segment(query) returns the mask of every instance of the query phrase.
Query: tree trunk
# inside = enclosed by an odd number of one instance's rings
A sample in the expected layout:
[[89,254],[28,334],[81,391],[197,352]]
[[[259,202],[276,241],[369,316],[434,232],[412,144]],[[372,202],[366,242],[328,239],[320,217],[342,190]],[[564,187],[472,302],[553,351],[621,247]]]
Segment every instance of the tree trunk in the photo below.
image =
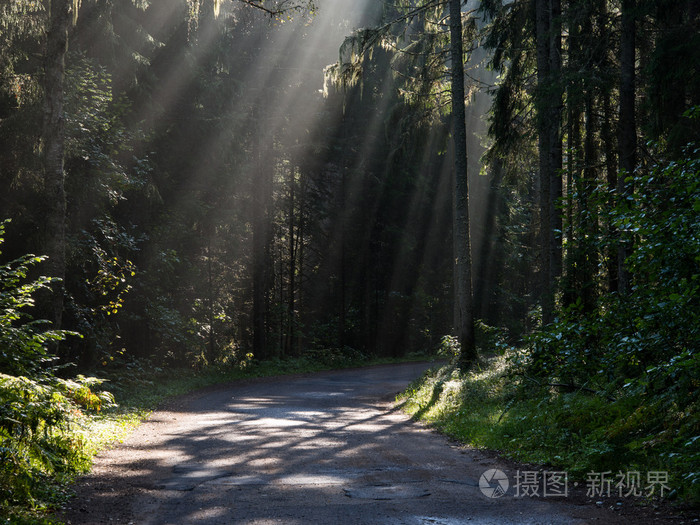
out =
[[[617,184],[618,163],[616,155],[614,113],[612,99],[613,84],[607,81],[601,84],[600,103],[602,108],[603,120],[600,124],[600,136],[605,162],[605,173],[607,189],[611,191],[616,190]],[[617,247],[611,244],[599,255],[603,257],[607,275],[607,292],[617,292],[618,286]],[[611,30],[609,23],[609,17],[608,2],[604,0],[597,0],[596,9],[599,31],[599,41],[609,43]],[[604,71],[613,69],[611,50],[607,48],[600,61],[599,70]],[[606,220],[601,226],[606,230],[605,234],[609,238],[614,238],[616,234],[615,228]],[[612,198],[605,205],[613,205]]]
[[347,159],[343,159],[341,178],[341,208],[341,215],[339,235],[339,286],[339,306],[337,332],[338,346],[342,351],[346,344],[346,316],[347,312],[346,305],[346,232],[348,212],[347,207],[346,191],[348,164]]
[[562,179],[561,175],[563,154],[562,149],[562,115],[561,117],[563,91],[561,79],[562,58],[561,37],[561,0],[549,0],[549,82],[552,92],[549,99],[548,116],[548,127],[550,151],[549,170],[548,174],[550,189],[548,206],[549,226],[549,278],[552,295],[556,289],[556,283],[562,272],[562,215],[558,207],[562,196]]
[[296,255],[297,247],[296,243],[295,198],[296,174],[296,168],[293,162],[290,165],[288,224],[288,286],[287,309],[287,322],[285,344],[285,354],[290,355],[294,354],[294,349],[295,313],[296,282],[295,281],[297,268],[296,261]]
[[[635,17],[633,13],[635,6],[635,0],[622,0],[621,18],[620,63],[621,72],[620,81],[619,138],[619,160],[621,173],[617,181],[618,195],[627,195],[631,190],[630,185],[626,182],[626,178],[632,175],[636,166],[636,150],[637,146],[635,112],[635,51],[636,41]],[[629,250],[622,242],[618,248],[618,288],[620,293],[627,293],[629,289],[629,275],[625,263]]]
[[[562,289],[562,304],[566,306],[575,303],[577,297],[579,262],[581,249],[578,247],[576,222],[578,218],[575,212],[575,205],[574,196],[579,187],[580,171],[583,164],[582,159],[582,141],[580,101],[582,97],[582,91],[581,80],[574,74],[568,82],[567,89],[567,143],[566,196],[566,235],[567,241],[565,255],[566,266]],[[572,71],[576,71],[581,67],[582,59],[582,48],[581,44],[582,36],[580,21],[582,17],[582,8],[578,4],[570,6],[568,13],[568,26],[569,30],[568,47],[568,68]]]
[[[613,110],[611,102],[611,95],[608,89],[604,89],[602,102],[603,106],[604,122],[601,133],[605,153],[606,175],[607,188],[611,191],[616,189],[618,180],[617,171],[617,162],[615,154],[614,134],[610,131],[613,126]],[[618,292],[618,250],[616,246],[610,246],[606,252],[606,263],[608,279],[608,292]],[[618,235],[613,225],[608,222],[606,225],[608,237],[612,238]]]
[[[568,160],[567,173],[568,177],[567,184],[567,250],[566,255],[567,261],[566,284],[564,288],[563,305],[575,304],[578,289],[581,253],[581,249],[578,245],[578,236],[580,231],[576,226],[577,217],[574,211],[574,195],[580,189],[581,169],[583,164],[582,155],[581,113],[578,105],[578,101],[581,94],[580,85],[577,83],[569,87],[568,97],[570,101],[568,115]],[[574,38],[572,38],[572,49],[574,46]]]
[[46,217],[46,251],[48,258],[46,269],[49,276],[62,280],[53,284],[53,292],[51,300],[51,312],[55,328],[61,328],[64,297],[65,260],[66,204],[64,164],[64,120],[63,109],[65,66],[65,58],[68,42],[68,31],[70,26],[72,0],[51,0],[46,7],[49,13],[49,26],[46,38],[46,49],[44,65],[44,115],[43,136],[44,158],[44,178],[48,207]]
[[[298,287],[296,306],[299,316],[297,319],[297,324],[302,324],[303,320],[302,316],[305,309],[304,279],[305,257],[306,214],[306,199],[308,191],[307,184],[308,176],[301,165],[299,169],[300,184],[299,209],[299,217],[297,231],[298,246],[297,249],[297,267],[298,275],[297,279]],[[304,342],[302,334],[302,330],[296,330],[296,337],[297,341],[295,347],[297,355],[301,354],[304,348]]]
[[597,119],[595,109],[593,87],[588,85],[585,95],[585,113],[586,119],[584,149],[584,156],[585,162],[583,192],[582,197],[583,221],[582,228],[584,235],[585,250],[583,254],[584,258],[584,263],[581,286],[583,306],[586,312],[591,312],[595,307],[597,297],[596,274],[598,266],[598,251],[596,247],[590,244],[591,239],[595,239],[598,234],[598,211],[591,199],[597,180],[597,170],[598,158],[596,145],[597,125]]
[[268,132],[260,129],[259,124],[263,122],[261,112],[254,116],[254,120],[258,125],[258,137],[254,138],[255,153],[257,168],[256,176],[253,182],[253,199],[254,203],[253,214],[253,352],[256,358],[263,359],[268,357],[267,323],[268,319],[268,308],[270,288],[270,238],[269,209],[271,197],[273,175],[271,138]]
[[552,136],[549,132],[549,94],[544,91],[550,76],[550,44],[549,35],[550,29],[549,0],[534,0],[535,8],[537,80],[539,89],[537,104],[538,108],[537,117],[538,136],[540,192],[539,201],[540,287],[543,324],[549,324],[553,319],[553,289],[550,277],[551,273],[549,212],[551,199],[551,188],[549,176],[552,157]]
[[561,168],[562,163],[561,114],[562,98],[561,77],[561,11],[560,0],[535,0],[536,56],[537,66],[538,98],[537,102],[538,118],[540,182],[540,219],[542,316],[543,324],[549,324],[554,318],[554,301],[556,281],[561,274],[562,266],[562,245],[561,240],[562,218],[557,206],[562,194]]
[[212,248],[213,227],[210,231],[206,231],[207,237],[207,247],[206,251],[207,265],[207,303],[209,327],[208,350],[208,363],[213,364],[216,358],[217,351],[216,346],[215,323],[216,323],[215,314],[215,294],[213,268],[212,257],[213,259]]
[[450,0],[449,5],[450,24],[452,127],[454,146],[454,161],[453,232],[456,315],[455,323],[460,345],[460,364],[467,367],[477,359],[475,342],[471,271],[468,176],[467,169],[467,143],[465,113],[465,96],[463,54],[461,8],[461,0]]

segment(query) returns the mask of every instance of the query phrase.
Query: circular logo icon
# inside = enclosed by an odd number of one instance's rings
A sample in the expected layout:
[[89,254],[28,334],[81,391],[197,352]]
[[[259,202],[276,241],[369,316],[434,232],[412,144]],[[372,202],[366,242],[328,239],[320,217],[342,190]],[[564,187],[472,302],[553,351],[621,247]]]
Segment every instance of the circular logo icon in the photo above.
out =
[[479,479],[479,488],[484,495],[490,498],[499,498],[506,494],[509,487],[509,480],[505,473],[497,469],[491,469],[484,472]]

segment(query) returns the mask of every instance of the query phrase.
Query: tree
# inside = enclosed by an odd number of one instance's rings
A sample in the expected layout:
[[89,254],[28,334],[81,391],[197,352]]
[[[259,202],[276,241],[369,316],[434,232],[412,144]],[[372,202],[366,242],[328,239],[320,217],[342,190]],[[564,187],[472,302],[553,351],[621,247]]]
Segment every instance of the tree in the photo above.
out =
[[561,231],[561,218],[556,206],[561,195],[561,118],[560,114],[561,94],[558,80],[561,68],[561,10],[559,0],[535,0],[535,16],[538,95],[536,101],[538,129],[540,177],[540,224],[542,315],[544,324],[551,323],[554,313],[555,282],[561,271],[561,240],[557,233]]
[[463,48],[461,0],[450,0],[449,5],[450,31],[452,122],[452,130],[454,149],[454,181],[453,230],[455,289],[455,323],[460,345],[460,363],[466,367],[475,361],[477,357],[474,332],[474,312],[473,308],[469,208],[469,191],[467,167],[467,136],[466,131]]
[[46,216],[46,252],[48,256],[47,269],[48,275],[57,279],[52,300],[52,315],[55,328],[61,328],[63,310],[64,289],[62,283],[65,276],[66,200],[65,187],[64,158],[65,124],[63,110],[65,66],[65,58],[68,46],[68,33],[72,16],[77,6],[70,0],[47,0],[46,5],[49,16],[44,63],[44,125],[43,138],[44,160],[44,182],[46,189],[48,209]]
[[[451,113],[453,154],[452,221],[453,298],[453,327],[460,341],[462,365],[467,366],[477,358],[474,334],[474,310],[471,251],[466,117],[465,113],[464,50],[463,36],[464,30],[461,1],[445,2],[418,2],[399,7],[386,23],[376,29],[359,31],[344,44],[341,57],[351,49],[351,60],[336,65],[330,72],[341,85],[353,85],[358,79],[367,55],[381,43],[394,49],[397,57],[395,61],[404,97],[426,113],[442,111],[442,93],[450,92],[451,98]],[[444,33],[441,19],[446,13],[449,18],[449,34]],[[407,63],[411,64],[405,74],[399,64]],[[449,90],[444,81],[449,77],[450,85]],[[449,73],[446,71],[449,57]]]
[[[273,185],[274,176],[273,137],[270,130],[260,128],[258,137],[253,139],[259,141],[255,146],[256,175],[252,182],[253,188],[253,326],[253,354],[258,358],[263,359],[269,356],[268,344],[268,319],[272,269],[270,249],[273,231],[271,222]],[[269,119],[264,118],[265,111],[261,109],[254,115],[258,125],[269,126]]]
[[[622,0],[621,11],[620,72],[619,140],[619,166],[621,174],[617,182],[617,189],[620,194],[627,194],[631,189],[627,181],[629,176],[633,174],[636,168],[637,132],[635,114],[636,84],[635,79],[636,59],[636,43],[635,0]],[[628,271],[625,262],[630,248],[621,244],[618,248],[618,286],[620,293],[628,293],[630,284]]]

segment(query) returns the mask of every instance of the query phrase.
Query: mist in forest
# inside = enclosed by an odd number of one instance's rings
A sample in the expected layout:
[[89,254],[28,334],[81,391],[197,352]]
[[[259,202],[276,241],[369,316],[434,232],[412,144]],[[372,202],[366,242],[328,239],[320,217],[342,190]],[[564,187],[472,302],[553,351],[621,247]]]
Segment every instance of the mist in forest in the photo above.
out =
[[[261,359],[321,352],[331,355],[402,355],[435,347],[452,325],[452,163],[448,120],[439,107],[426,110],[425,100],[410,101],[401,93],[414,66],[410,54],[383,45],[362,51],[362,71],[353,82],[329,86],[326,66],[344,61],[341,49],[348,36],[385,23],[397,14],[389,4],[371,1],[319,0],[314,11],[294,10],[275,16],[239,1],[155,0],[147,3],[120,0],[108,5],[84,1],[70,30],[65,75],[66,304],[62,324],[89,336],[65,346],[63,358],[88,367],[120,356],[155,356],[166,364],[234,362],[251,353]],[[5,135],[18,137],[18,143],[5,149],[3,177],[10,191],[2,199],[3,215],[14,218],[6,238],[6,256],[43,252],[53,234],[42,210],[53,208],[33,176],[41,129],[41,98],[22,100],[12,90],[3,102]],[[481,168],[490,98],[484,90],[493,80],[484,70],[484,54],[479,50],[468,63],[468,146],[475,294],[479,318],[497,318],[493,289],[499,265],[493,263],[495,194],[491,191],[495,174]],[[5,53],[12,74],[40,94],[40,63]],[[39,32],[35,42],[25,34],[22,46],[40,46]],[[26,7],[39,24],[46,13]]]

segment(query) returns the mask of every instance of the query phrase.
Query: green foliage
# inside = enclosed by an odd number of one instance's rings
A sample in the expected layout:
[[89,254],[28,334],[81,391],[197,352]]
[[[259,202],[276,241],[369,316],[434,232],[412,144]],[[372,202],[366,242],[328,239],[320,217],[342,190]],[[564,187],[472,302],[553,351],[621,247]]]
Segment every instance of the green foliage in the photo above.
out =
[[403,409],[415,417],[432,425],[447,435],[476,447],[495,450],[507,457],[520,461],[554,467],[568,472],[571,480],[585,480],[588,472],[667,471],[670,475],[672,494],[683,501],[700,502],[698,479],[700,429],[696,420],[690,422],[679,410],[671,410],[662,402],[650,402],[646,396],[629,396],[613,402],[585,391],[563,393],[558,389],[524,379],[514,361],[514,354],[510,352],[506,355],[493,357],[465,374],[449,365],[429,371],[398,397]]
[[437,355],[448,358],[451,360],[457,359],[460,353],[460,347],[459,342],[457,337],[452,335],[444,335],[441,339],[437,349]]
[[143,233],[135,233],[133,225],[126,226],[118,217],[118,208],[126,199],[128,193],[145,189],[148,176],[148,162],[133,155],[134,132],[125,128],[124,115],[129,109],[129,102],[115,93],[112,78],[107,68],[83,51],[68,54],[65,84],[66,138],[66,191],[69,196],[67,214],[67,267],[65,283],[68,294],[64,324],[83,333],[87,338],[79,344],[72,344],[69,356],[85,368],[109,358],[119,349],[119,323],[126,296],[131,289],[137,268],[133,260],[138,251],[138,243],[143,240]]
[[[47,345],[64,339],[68,333],[46,329],[47,322],[32,320],[25,310],[34,305],[34,295],[41,290],[48,290],[52,279],[43,276],[28,282],[27,278],[31,268],[46,258],[32,255],[25,255],[0,267],[0,371],[14,375],[25,375],[38,376],[44,373],[48,364],[56,358],[47,353]],[[0,246],[4,239],[5,227],[10,221],[4,221],[0,226]]]
[[510,159],[518,156],[518,150],[527,148],[533,136],[533,121],[529,118],[522,118],[532,110],[534,91],[533,81],[535,68],[533,29],[534,18],[529,11],[531,7],[527,2],[513,2],[507,3],[491,0],[481,1],[480,9],[489,23],[483,33],[483,45],[492,51],[490,66],[501,74],[498,87],[495,91],[491,109],[489,134],[494,140],[491,155],[505,154]]
[[[475,336],[476,344],[480,354],[490,355],[495,354],[503,354],[509,347],[507,340],[507,332],[505,329],[487,325],[484,321],[478,319],[475,323]],[[446,335],[441,338],[436,350],[436,354],[449,359],[454,363],[459,358],[460,352],[460,345],[457,337],[452,335]]]
[[[624,197],[598,188],[592,200],[615,203],[603,216],[615,234],[602,233],[587,242],[590,249],[602,252],[623,242],[630,248],[626,264],[633,281],[628,294],[609,294],[599,298],[594,308],[586,308],[580,298],[562,311],[554,323],[529,338],[529,349],[513,357],[518,377],[525,377],[525,385],[541,393],[531,397],[548,402],[546,414],[526,409],[520,433],[528,426],[550,428],[552,424],[566,432],[567,439],[575,439],[587,457],[572,451],[566,462],[576,469],[594,468],[597,461],[614,466],[621,461],[636,461],[674,470],[686,480],[688,497],[697,498],[700,493],[698,442],[700,431],[700,354],[700,164],[700,150],[689,148],[684,159],[660,164],[647,173],[628,176],[627,181],[635,191]],[[550,441],[550,453],[567,448],[563,440]],[[548,443],[543,436],[521,446],[530,451],[539,440]]]
[[0,397],[2,404],[0,415],[0,451],[2,467],[0,471],[0,508],[18,504],[37,503],[47,495],[36,488],[85,464],[81,453],[80,444],[61,432],[67,425],[75,406],[53,386],[23,377],[17,377],[1,374],[0,379]]
[[[661,163],[647,173],[627,174],[632,193],[623,196],[599,187],[587,200],[600,209],[600,221],[612,228],[596,232],[596,236],[574,234],[584,240],[583,249],[607,254],[621,242],[630,247],[626,264],[632,278],[629,293],[598,296],[592,308],[580,298],[561,310],[556,321],[528,338],[526,347],[491,359],[487,366],[465,373],[446,367],[429,375],[403,395],[406,409],[452,436],[472,444],[498,450],[517,460],[552,465],[569,472],[573,479],[585,479],[587,471],[669,471],[674,496],[693,503],[700,500],[700,355],[700,150],[688,149],[683,159]],[[443,339],[442,349],[449,354],[451,338]],[[577,207],[571,213],[588,213]],[[503,339],[494,332],[496,344]]]
[[43,4],[29,0],[14,0],[10,2],[4,2],[0,7],[0,114],[4,119],[10,111],[17,109],[31,101],[37,94],[36,82],[26,72],[26,65],[31,59],[32,54],[36,51],[36,44],[43,28],[44,14]]
[[[111,394],[93,391],[102,381],[80,375],[73,379],[64,379],[56,376],[55,358],[48,349],[74,332],[47,329],[47,321],[34,320],[26,310],[34,305],[34,295],[41,290],[46,290],[51,280],[45,277],[28,280],[30,269],[44,258],[27,255],[0,267],[0,399],[0,510],[19,505],[46,505],[57,495],[56,484],[63,478],[88,467],[88,458],[83,452],[81,439],[71,431],[71,425],[81,418],[83,410],[97,411],[115,402]],[[0,245],[3,240],[6,222],[0,224]]]
[[699,150],[691,150],[686,160],[668,163],[653,169],[649,175],[636,175],[628,179],[636,190],[628,198],[603,193],[596,198],[614,199],[615,204],[605,219],[619,231],[619,238],[601,235],[597,242],[601,249],[622,241],[632,247],[626,263],[633,280],[632,290],[626,295],[615,294],[602,297],[593,311],[585,311],[580,301],[563,310],[558,320],[530,340],[532,351],[528,370],[537,376],[605,391],[616,396],[638,393],[667,397],[683,407],[696,403],[699,392],[692,378],[700,373],[700,294],[700,160]]
[[72,239],[69,253],[70,273],[67,277],[67,287],[71,288],[70,302],[67,308],[67,321],[86,337],[81,349],[83,364],[91,364],[111,357],[119,348],[118,322],[120,313],[130,290],[137,270],[130,258],[137,251],[136,240],[107,215],[91,221],[91,225],[82,230],[76,238]]
[[502,354],[509,349],[509,345],[507,341],[507,330],[503,328],[488,325],[482,320],[475,321],[475,332],[476,344],[481,353],[489,354],[493,353]]

